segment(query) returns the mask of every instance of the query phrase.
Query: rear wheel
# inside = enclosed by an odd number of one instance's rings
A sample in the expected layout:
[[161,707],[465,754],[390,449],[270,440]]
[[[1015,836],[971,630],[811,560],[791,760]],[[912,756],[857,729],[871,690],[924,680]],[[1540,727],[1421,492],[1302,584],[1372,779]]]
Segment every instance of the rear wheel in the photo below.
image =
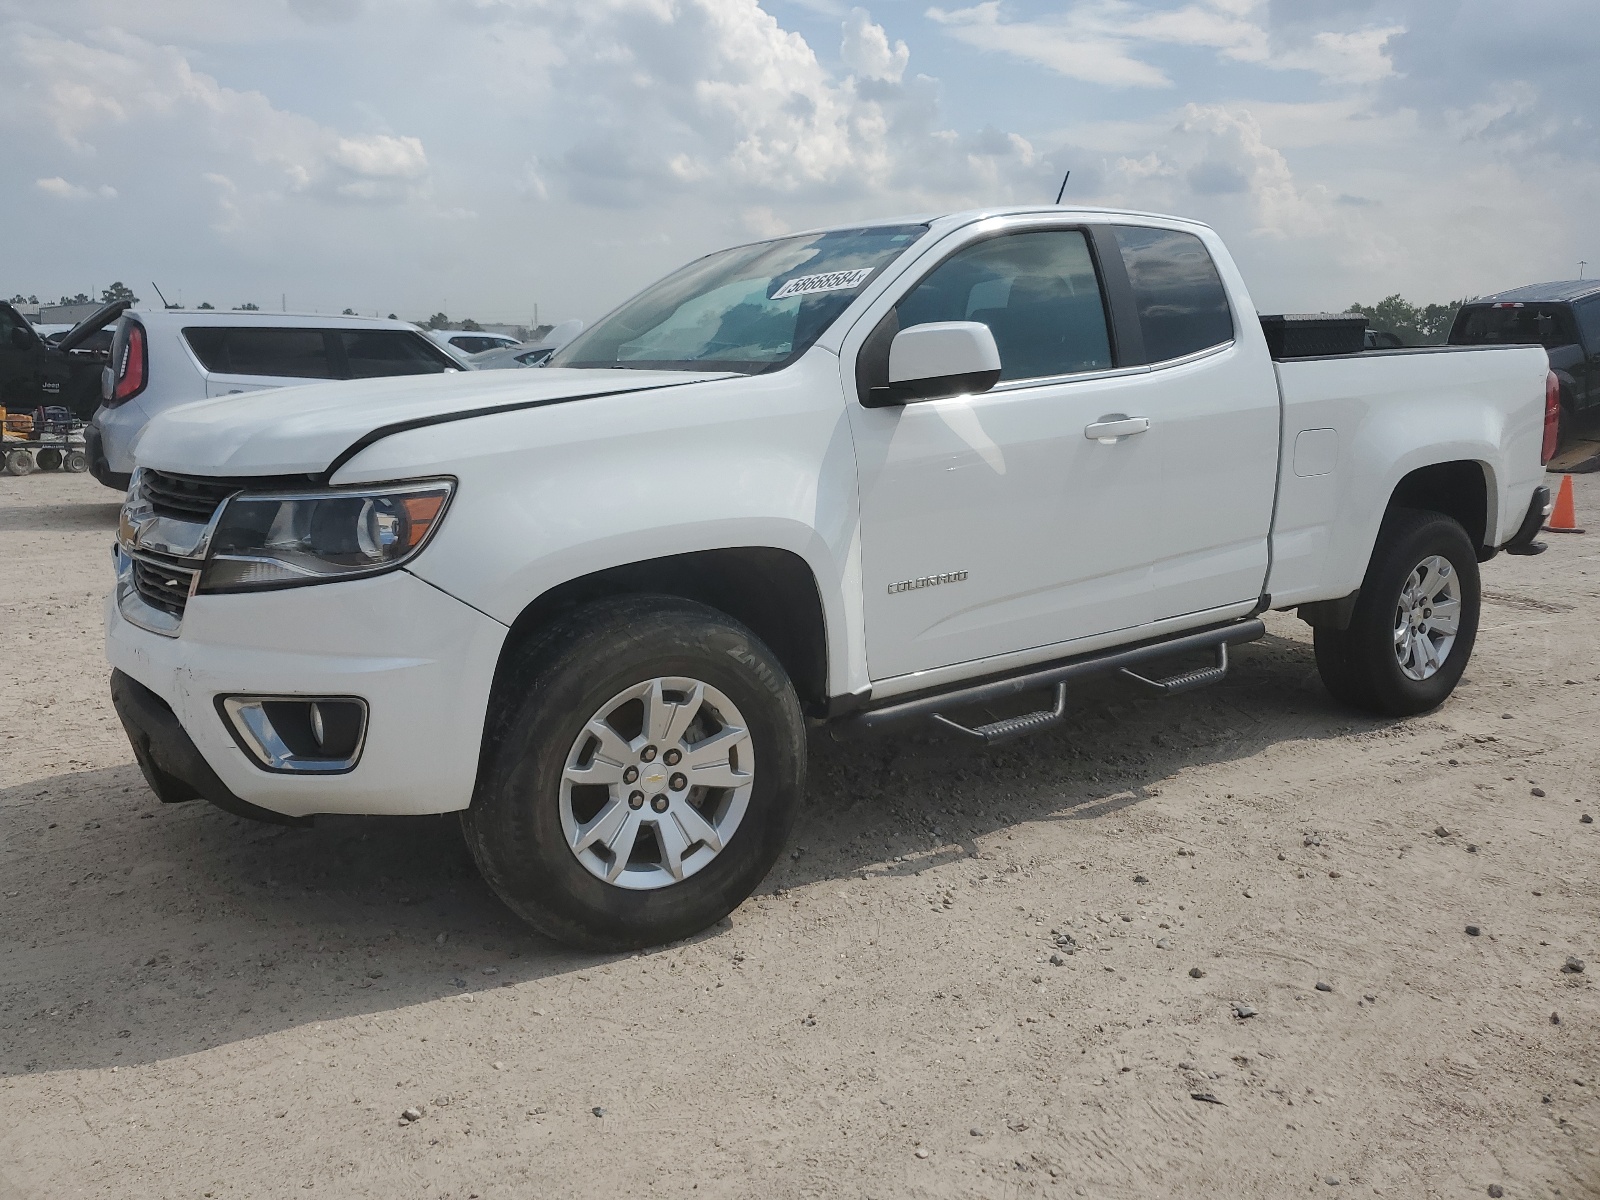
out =
[[1319,626],[1315,631],[1316,661],[1326,687],[1341,702],[1381,715],[1406,716],[1434,709],[1450,695],[1463,673],[1475,640],[1481,599],[1477,557],[1461,524],[1437,512],[1400,509],[1386,517],[1347,630]]
[[758,885],[782,850],[804,789],[804,727],[798,700],[781,665],[750,631],[714,609],[674,598],[626,597],[584,608],[524,650],[491,720],[483,778],[462,823],[468,845],[485,879],[508,906],[545,934],[577,947],[605,950],[639,948],[691,935],[725,916]]
[[4,460],[4,473],[16,476],[30,475],[36,469],[32,454],[27,449],[15,449],[6,453]]
[[68,472],[79,473],[86,472],[89,466],[87,455],[81,451],[71,451],[66,455],[65,468]]
[[61,468],[64,458],[62,450],[51,448],[46,448],[38,451],[35,457],[38,469],[42,471],[54,471]]

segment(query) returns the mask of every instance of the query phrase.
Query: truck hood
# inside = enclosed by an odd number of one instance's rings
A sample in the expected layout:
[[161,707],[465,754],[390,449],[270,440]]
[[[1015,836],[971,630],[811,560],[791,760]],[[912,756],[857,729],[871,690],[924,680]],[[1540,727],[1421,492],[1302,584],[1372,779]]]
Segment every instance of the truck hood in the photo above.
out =
[[726,373],[540,368],[514,371],[468,372],[321,383],[240,394],[182,405],[162,412],[148,423],[134,450],[140,466],[185,474],[235,476],[320,474],[384,433],[512,410],[636,391],[675,387],[726,377]]

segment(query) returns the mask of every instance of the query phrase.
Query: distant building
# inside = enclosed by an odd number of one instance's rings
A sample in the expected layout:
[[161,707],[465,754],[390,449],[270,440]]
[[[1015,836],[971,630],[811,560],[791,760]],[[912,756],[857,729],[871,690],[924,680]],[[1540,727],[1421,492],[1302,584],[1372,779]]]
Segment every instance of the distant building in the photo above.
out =
[[99,301],[85,304],[43,304],[38,307],[37,315],[28,318],[37,324],[60,324],[75,325],[91,315],[103,306]]

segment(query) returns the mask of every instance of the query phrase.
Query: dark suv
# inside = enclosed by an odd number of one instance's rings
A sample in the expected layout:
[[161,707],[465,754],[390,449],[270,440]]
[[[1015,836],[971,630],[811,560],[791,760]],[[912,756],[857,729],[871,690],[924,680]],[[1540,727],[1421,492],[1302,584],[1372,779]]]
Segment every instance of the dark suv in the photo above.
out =
[[1447,342],[1451,345],[1532,344],[1544,346],[1560,385],[1563,426],[1569,426],[1573,417],[1600,406],[1600,280],[1580,280],[1535,284],[1472,300],[1459,310]]
[[96,332],[128,306],[121,302],[104,307],[96,316],[105,315],[105,322],[90,329],[81,324],[55,342],[45,341],[21,314],[10,305],[0,301],[0,406],[28,412],[40,406],[60,405],[68,408],[76,419],[89,420],[100,401],[102,368],[108,360],[109,338],[95,343]]

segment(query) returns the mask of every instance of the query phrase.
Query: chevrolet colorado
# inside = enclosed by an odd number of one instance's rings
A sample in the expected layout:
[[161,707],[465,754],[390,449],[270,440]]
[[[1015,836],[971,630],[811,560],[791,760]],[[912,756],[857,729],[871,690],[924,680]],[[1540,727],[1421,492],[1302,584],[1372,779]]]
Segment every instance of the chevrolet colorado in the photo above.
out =
[[120,524],[107,636],[114,700],[150,785],[166,802],[203,797],[234,813],[289,822],[320,813],[417,814],[456,811],[481,873],[512,910],[553,937],[588,947],[637,947],[693,934],[739,905],[779,855],[803,792],[807,721],[847,732],[921,719],[985,745],[1059,721],[1073,680],[1111,670],[1172,693],[1222,677],[1230,645],[1262,636],[1261,611],[1293,608],[1314,627],[1316,663],[1337,699],[1375,713],[1410,715],[1443,703],[1462,674],[1479,622],[1479,565],[1501,549],[1536,553],[1558,409],[1544,349],[1524,345],[1361,352],[1307,354],[1293,318],[1273,318],[1272,347],[1223,242],[1206,226],[1168,216],[1054,208],[992,210],[830,229],[741,246],[699,259],[632,298],[535,370],[369,379],[197,402],[161,413],[145,431]]

